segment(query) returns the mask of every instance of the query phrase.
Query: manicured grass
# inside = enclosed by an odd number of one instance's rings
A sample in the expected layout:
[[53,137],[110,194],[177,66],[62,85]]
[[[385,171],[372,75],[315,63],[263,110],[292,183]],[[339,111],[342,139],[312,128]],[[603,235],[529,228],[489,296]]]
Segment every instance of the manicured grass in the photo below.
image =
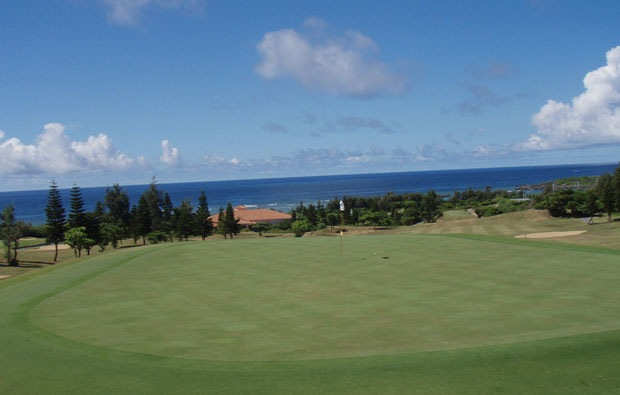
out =
[[0,282],[0,393],[426,393],[551,393],[616,392],[620,386],[620,318],[616,311],[620,296],[620,264],[615,250],[503,238],[399,235],[344,237],[344,260],[340,260],[338,238],[328,237],[194,242],[132,248]]

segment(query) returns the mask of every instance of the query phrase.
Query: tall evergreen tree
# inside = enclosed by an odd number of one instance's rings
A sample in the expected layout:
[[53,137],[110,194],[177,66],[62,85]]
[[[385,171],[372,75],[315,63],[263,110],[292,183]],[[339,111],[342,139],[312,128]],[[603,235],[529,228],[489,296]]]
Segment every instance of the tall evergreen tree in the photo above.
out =
[[209,218],[210,214],[208,206],[207,197],[203,189],[200,194],[198,208],[196,214],[196,229],[197,233],[201,235],[203,241],[207,237],[213,233],[213,221]]
[[226,232],[233,240],[233,236],[239,233],[240,230],[239,219],[236,219],[234,215],[234,210],[230,202],[228,202],[226,210],[224,219]]
[[46,242],[55,244],[55,251],[54,262],[56,262],[58,255],[58,244],[64,240],[65,222],[65,210],[63,206],[62,199],[56,183],[53,180],[48,193],[48,197],[46,209]]
[[226,215],[223,208],[221,206],[219,209],[218,216],[218,220],[217,233],[223,235],[226,240],[228,233],[225,220],[226,216]]
[[615,194],[616,202],[616,206],[619,210],[620,208],[620,165],[614,169],[613,177],[612,175],[613,182],[613,186]]
[[3,208],[2,217],[2,222],[0,225],[0,234],[6,250],[6,255],[7,263],[12,266],[18,266],[18,257],[17,259],[19,244],[19,239],[21,238],[26,227],[26,224],[21,221],[15,222],[14,207],[12,203]]
[[108,211],[109,222],[117,226],[124,228],[128,228],[129,224],[130,215],[129,211],[130,207],[129,197],[119,184],[114,184],[112,188],[106,188],[106,193],[104,199],[104,204]]
[[175,222],[175,218],[173,218],[175,209],[168,193],[164,192],[161,204],[162,220],[162,227],[161,231],[165,232],[168,236],[168,238],[172,240],[172,233],[176,226]]
[[612,218],[611,216],[616,204],[616,197],[614,191],[613,183],[611,175],[609,173],[605,173],[598,178],[597,188],[596,186],[598,196],[604,210],[608,216],[608,222],[612,222]]
[[163,209],[162,210],[164,196],[163,196],[162,192],[157,189],[157,180],[153,177],[148,190],[143,193],[145,199],[148,207],[151,225],[151,229],[154,231],[166,231],[164,224]]
[[144,246],[146,243],[146,235],[151,232],[152,226],[149,207],[145,196],[144,194],[140,197],[136,211],[136,221],[135,219],[136,232],[142,237]]
[[70,198],[70,205],[69,218],[68,222],[70,228],[86,226],[85,219],[84,201],[82,195],[81,190],[78,186],[74,184],[71,191]]
[[174,211],[176,230],[177,235],[180,241],[182,241],[184,237],[187,241],[189,235],[191,235],[194,228],[194,216],[192,212],[193,208],[190,203],[190,200],[186,198],[181,203]]

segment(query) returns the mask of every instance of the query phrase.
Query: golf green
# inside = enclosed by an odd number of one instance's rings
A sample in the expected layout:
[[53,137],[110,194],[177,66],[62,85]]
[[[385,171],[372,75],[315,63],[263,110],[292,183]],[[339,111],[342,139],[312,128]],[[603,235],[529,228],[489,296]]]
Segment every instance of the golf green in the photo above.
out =
[[[618,367],[620,315],[617,309],[620,299],[620,254],[612,250],[486,237],[410,236],[346,236],[341,260],[338,237],[274,238],[210,242],[179,243],[127,249],[6,283],[0,290],[0,363],[17,375],[0,378],[0,392],[27,393],[37,388],[53,393],[80,392],[70,377],[91,372],[76,380],[95,392],[118,391],[118,384],[128,392],[267,392],[271,389],[287,392],[376,392],[400,392],[417,382],[419,392],[494,392],[493,389],[516,390],[551,388],[579,392],[578,378],[593,386],[591,375],[598,374],[604,389],[618,388],[618,377],[609,372]],[[535,379],[543,370],[551,381],[563,376],[566,382],[540,383]],[[54,383],[53,387],[36,384],[37,377]],[[444,375],[441,383],[433,381],[440,372]],[[190,382],[178,380],[189,375],[195,378]],[[468,376],[476,371],[483,381]],[[47,369],[58,373],[52,380]]]

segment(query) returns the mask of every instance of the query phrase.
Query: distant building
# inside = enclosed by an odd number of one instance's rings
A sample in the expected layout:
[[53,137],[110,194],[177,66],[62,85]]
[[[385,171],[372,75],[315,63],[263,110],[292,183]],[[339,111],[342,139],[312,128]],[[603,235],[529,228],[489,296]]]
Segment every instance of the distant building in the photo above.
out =
[[[239,224],[247,228],[258,223],[275,224],[287,219],[291,219],[291,215],[269,209],[249,209],[245,206],[236,206],[234,209],[235,218],[239,220]],[[212,221],[215,227],[217,227],[219,214],[216,214],[209,217]]]

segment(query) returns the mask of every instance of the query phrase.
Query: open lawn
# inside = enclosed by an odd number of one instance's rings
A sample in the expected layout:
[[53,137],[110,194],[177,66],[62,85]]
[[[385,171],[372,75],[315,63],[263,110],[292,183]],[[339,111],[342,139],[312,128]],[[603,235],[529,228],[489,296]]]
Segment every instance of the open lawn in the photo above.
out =
[[620,390],[620,286],[620,253],[617,249],[481,235],[377,235],[344,238],[344,259],[340,261],[338,237],[249,239],[168,244],[126,249],[0,281],[0,393],[427,393],[614,393]]

